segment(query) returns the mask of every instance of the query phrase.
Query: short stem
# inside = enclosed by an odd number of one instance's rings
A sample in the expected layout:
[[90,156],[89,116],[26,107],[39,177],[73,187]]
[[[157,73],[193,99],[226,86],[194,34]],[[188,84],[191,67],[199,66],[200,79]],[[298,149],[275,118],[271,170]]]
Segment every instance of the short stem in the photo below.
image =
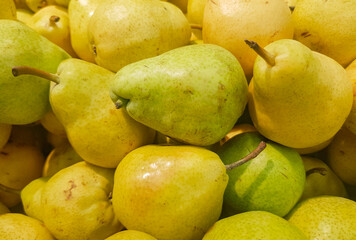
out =
[[239,166],[240,166],[245,163],[256,157],[265,149],[266,145],[267,144],[263,141],[261,141],[257,148],[253,151],[243,158],[235,162],[228,165],[225,165],[226,170],[228,171],[233,169]]
[[59,76],[55,74],[50,73],[37,69],[27,66],[16,66],[12,68],[12,73],[15,77],[21,75],[32,75],[47,79],[58,84],[60,83]]
[[310,169],[307,171],[306,172],[306,176],[308,176],[315,173],[319,173],[320,175],[325,176],[327,172],[327,169],[325,168],[319,167],[321,168],[314,168]]
[[245,40],[245,43],[250,47],[261,57],[271,66],[274,66],[275,64],[275,56],[264,49],[265,48],[260,47],[257,43],[253,41]]
[[51,16],[49,20],[50,22],[50,24],[54,24],[60,20],[60,17],[58,16],[52,15],[54,16]]
[[0,190],[4,191],[5,192],[14,194],[19,195],[21,195],[21,190],[11,188],[6,186],[2,184],[0,184]]
[[202,30],[202,26],[203,25],[199,24],[190,23],[190,27],[193,29],[195,29]]
[[120,97],[116,100],[115,105],[115,106],[118,110],[119,109],[126,106],[129,100],[127,99],[125,99]]

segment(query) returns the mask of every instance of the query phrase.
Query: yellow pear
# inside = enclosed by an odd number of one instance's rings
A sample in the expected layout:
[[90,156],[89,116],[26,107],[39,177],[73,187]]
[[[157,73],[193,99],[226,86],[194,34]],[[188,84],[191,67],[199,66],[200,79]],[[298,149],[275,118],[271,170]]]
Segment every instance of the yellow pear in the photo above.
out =
[[330,144],[333,139],[332,137],[331,139],[330,139],[315,146],[304,148],[293,148],[300,154],[304,154],[302,155],[313,153],[320,151],[325,148]]
[[[203,25],[203,21],[204,11],[207,0],[188,0],[187,11],[187,15],[186,13],[187,18],[191,24],[196,24],[197,26],[201,26]],[[202,39],[202,29],[194,29],[193,27],[192,31],[196,36],[198,39]]]
[[33,12],[27,9],[24,9],[20,8],[22,9],[17,9],[16,13],[17,19],[18,20],[28,25],[31,20],[32,16],[33,16]]
[[35,30],[48,39],[52,42],[59,46],[63,49],[73,57],[76,57],[76,54],[73,49],[71,45],[70,35],[69,20],[68,14],[66,9],[62,7],[53,5],[51,6],[47,6],[42,8],[33,15],[28,25]]
[[26,4],[31,11],[36,12],[40,10],[40,9],[45,7],[49,5],[53,5],[55,4],[55,0],[25,0]]
[[157,239],[146,233],[134,230],[123,230],[125,231],[121,231],[105,239],[106,240],[157,240]]
[[252,40],[257,42],[263,47],[276,40],[287,38],[293,38],[293,27],[291,13],[287,5],[284,0],[263,1],[259,0],[252,0],[248,1],[242,0],[208,0],[205,7],[203,22],[203,39],[205,43],[211,43],[219,45],[231,51],[239,61],[243,68],[245,73],[249,79],[252,75],[253,65],[257,55],[248,48],[244,41],[246,39]]
[[11,133],[12,127],[12,125],[8,124],[4,124],[0,123],[0,150],[4,147],[6,143],[7,143]]
[[62,125],[55,115],[54,116],[53,110],[49,110],[40,120],[40,122],[45,129],[49,132],[51,133],[59,136],[66,137],[66,134],[64,126]]
[[16,19],[16,8],[15,4],[13,0],[0,0],[0,19]]
[[351,132],[346,128],[342,128],[336,135],[332,142],[328,147],[327,152],[328,163],[331,168],[340,178],[344,182],[351,185],[356,186],[356,135]]
[[15,213],[9,213],[0,215],[0,240],[13,240],[17,239],[17,240],[21,239],[30,240],[56,240],[51,234],[47,228],[43,224],[43,223],[36,219],[30,217],[23,214]]
[[11,211],[6,207],[8,206],[5,206],[0,200],[0,215],[5,213],[9,213]]
[[123,0],[114,0],[112,1],[105,1],[98,6],[90,20],[88,32],[96,62],[98,65],[115,72],[128,64],[144,59],[156,56],[175,48],[183,46],[188,44],[191,34],[191,29],[188,21],[180,9],[171,3],[157,0],[133,0],[129,1]]
[[353,0],[346,1],[334,0],[298,0],[293,13],[293,20],[295,29],[294,38],[313,50],[331,57],[345,67],[356,58],[356,2]]
[[356,58],[346,69],[346,71],[349,77],[353,83],[353,105],[350,113],[344,124],[345,127],[349,129],[352,133],[356,135]]
[[47,136],[46,137],[47,141],[52,147],[56,147],[59,146],[64,143],[68,141],[67,137],[66,136],[62,136],[54,134],[50,132],[47,132]]

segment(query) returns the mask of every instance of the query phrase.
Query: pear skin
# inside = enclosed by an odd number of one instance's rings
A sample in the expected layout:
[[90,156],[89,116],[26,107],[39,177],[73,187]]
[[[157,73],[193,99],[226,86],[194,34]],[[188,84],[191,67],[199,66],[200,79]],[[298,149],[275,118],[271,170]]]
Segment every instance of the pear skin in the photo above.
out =
[[12,128],[12,125],[6,124],[1,124],[0,122],[0,150],[4,147],[8,140],[10,136]]
[[105,239],[106,240],[157,240],[157,239],[146,233],[134,230],[123,230],[125,231],[121,231]]
[[0,7],[1,5],[0,12],[0,19],[10,19],[15,20],[16,18],[16,9],[15,2],[12,0],[0,0]]
[[344,124],[346,128],[348,128],[352,133],[356,135],[356,60],[354,60],[346,69],[346,71],[349,77],[353,83],[353,103],[351,111],[349,115]]

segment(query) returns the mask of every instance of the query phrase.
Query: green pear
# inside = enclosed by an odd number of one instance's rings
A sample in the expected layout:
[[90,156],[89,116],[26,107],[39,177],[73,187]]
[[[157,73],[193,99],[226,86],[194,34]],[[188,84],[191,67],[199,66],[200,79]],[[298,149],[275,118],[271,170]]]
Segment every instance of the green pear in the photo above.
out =
[[48,230],[43,224],[43,223],[36,219],[30,217],[23,214],[15,213],[8,213],[0,215],[0,240],[13,240],[17,239],[36,240],[55,240],[55,239]]
[[[70,143],[79,156],[86,161],[99,166],[111,168],[115,168],[123,157],[129,152],[138,147],[153,142],[155,134],[153,130],[135,121],[126,113],[124,109],[117,110],[111,100],[109,94],[109,86],[115,74],[99,66],[82,60],[73,58],[62,61],[58,68],[57,75],[53,74],[46,74],[46,78],[57,83],[52,83],[50,91],[50,100],[53,112],[65,129]],[[16,74],[21,74],[25,67],[16,69]],[[39,74],[40,72],[33,70],[32,74]]]
[[[299,154],[294,150],[284,146],[271,142],[267,142],[265,150],[253,160],[228,172],[229,180],[224,197],[224,203],[228,205],[235,210],[235,213],[256,210],[267,211],[282,217],[286,215],[294,206],[298,201],[303,192],[305,181],[305,173],[302,160]],[[228,164],[232,163],[246,155],[260,143],[263,139],[257,132],[246,132],[238,135],[232,138],[223,145],[217,152],[224,164]]]
[[15,20],[16,18],[16,9],[15,2],[12,0],[0,0],[0,7],[1,5],[0,12],[0,19],[10,19]]
[[328,240],[333,239],[352,240],[356,239],[356,202],[345,198],[333,196],[320,196],[318,197],[310,198],[303,201],[296,205],[294,209],[288,214],[287,218],[289,222],[299,228],[309,239]]
[[292,16],[295,30],[294,39],[302,43],[313,50],[331,57],[345,67],[353,61],[356,57],[356,6],[355,1],[326,0],[297,0]]
[[61,170],[51,177],[45,185],[42,191],[42,199],[43,221],[46,227],[48,228],[55,238],[63,240],[70,239],[82,240],[93,239],[98,240],[103,239],[121,230],[122,226],[115,216],[112,208],[111,197],[114,180],[114,169],[103,168],[92,165],[83,161]]
[[247,240],[257,240],[255,239],[272,240],[280,239],[287,240],[307,240],[303,233],[297,228],[284,219],[269,212],[261,211],[251,211],[238,214],[220,220],[215,223],[204,236],[202,240],[238,240],[242,239]]
[[333,140],[327,149],[327,160],[330,167],[341,180],[346,183],[351,185],[356,186],[356,135],[344,127],[338,132]]
[[60,62],[65,59],[70,57],[66,52],[23,23],[12,20],[0,20],[0,50],[1,54],[0,63],[0,123],[15,124],[26,124],[34,122],[40,119],[49,109],[49,82],[40,78],[32,76],[22,76],[19,78],[14,78],[11,73],[12,66],[27,65],[51,72],[55,72]]
[[130,63],[140,60],[156,56],[175,48],[183,46],[188,44],[191,36],[191,29],[188,21],[180,9],[171,3],[157,0],[132,0],[130,1],[122,0],[103,1],[99,6],[98,6],[90,20],[88,30],[89,38],[95,58],[95,62],[99,65],[115,72]]
[[120,163],[115,171],[114,186],[112,200],[115,213],[118,218],[127,229],[143,231],[161,240],[200,240],[210,226],[218,220],[221,210],[223,199],[223,195],[228,179],[224,165],[215,153],[200,147],[188,146],[170,146],[148,145],[136,149],[129,153]]
[[247,82],[241,66],[237,60],[231,53],[219,46],[208,44],[196,44],[175,49],[156,57],[143,60],[130,64],[117,72],[111,86],[111,97],[118,107],[124,107],[130,116],[137,121],[179,141],[195,145],[205,146],[216,143],[221,139],[232,129],[238,118],[243,114],[247,101]]
[[146,233],[134,230],[124,230],[126,231],[121,231],[105,239],[106,240],[157,240],[157,239]]
[[256,42],[245,41],[263,57],[257,56],[254,66],[254,76],[250,84],[249,107],[250,116],[257,130],[267,138],[286,146],[294,148],[306,148],[318,145],[331,139],[340,129],[350,112],[353,100],[352,83],[348,78],[345,69],[333,59],[311,50],[296,40],[282,39],[274,42],[262,49]]
[[306,173],[306,180],[304,190],[302,196],[299,201],[309,198],[324,195],[347,197],[346,189],[343,183],[333,171],[324,162],[319,159],[312,157],[306,156],[302,156],[302,161],[303,159],[304,166]]

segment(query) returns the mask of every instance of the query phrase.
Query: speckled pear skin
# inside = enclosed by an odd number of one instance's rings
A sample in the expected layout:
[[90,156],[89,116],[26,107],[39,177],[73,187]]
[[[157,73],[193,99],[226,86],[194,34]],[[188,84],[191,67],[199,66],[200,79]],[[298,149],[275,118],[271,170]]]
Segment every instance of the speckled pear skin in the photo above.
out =
[[220,220],[213,225],[203,238],[203,240],[254,240],[258,239],[269,240],[275,240],[279,239],[288,240],[307,240],[303,233],[297,228],[284,219],[271,213],[263,211],[249,211],[251,212],[242,213],[226,218]]
[[136,120],[170,137],[189,144],[205,146],[215,143],[224,137],[227,132],[231,130],[238,119],[242,114],[247,102],[247,82],[241,66],[237,60],[231,53],[219,46],[208,44],[196,44],[175,49],[156,57],[147,59],[128,65],[117,72],[111,88],[111,97],[114,102],[123,102],[129,115]]
[[296,206],[286,217],[290,223],[298,227],[309,239],[328,240],[333,239],[352,240],[356,239],[356,202],[345,198],[333,196],[322,196],[318,197],[312,198],[303,201]]
[[13,76],[11,70],[13,66],[25,65],[49,72],[55,73],[60,62],[70,57],[66,52],[56,45],[45,38],[23,23],[13,20],[3,20],[0,20],[0,50],[1,54],[0,63],[0,123],[15,124],[28,124],[36,121],[42,118],[45,113],[50,109],[49,98],[49,87],[50,83],[48,80],[30,75],[24,75],[16,77]]

